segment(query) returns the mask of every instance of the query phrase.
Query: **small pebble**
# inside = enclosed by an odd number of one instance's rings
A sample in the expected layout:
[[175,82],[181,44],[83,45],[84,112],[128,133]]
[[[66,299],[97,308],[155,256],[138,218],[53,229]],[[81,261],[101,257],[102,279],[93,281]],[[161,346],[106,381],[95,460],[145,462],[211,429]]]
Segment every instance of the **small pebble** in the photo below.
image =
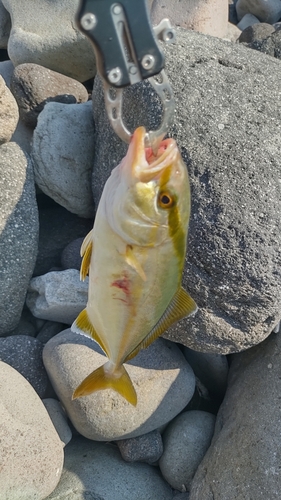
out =
[[151,464],[157,462],[161,456],[163,452],[163,446],[161,434],[158,430],[156,430],[139,437],[116,441],[123,459],[128,462],[137,462],[135,461],[144,462]]

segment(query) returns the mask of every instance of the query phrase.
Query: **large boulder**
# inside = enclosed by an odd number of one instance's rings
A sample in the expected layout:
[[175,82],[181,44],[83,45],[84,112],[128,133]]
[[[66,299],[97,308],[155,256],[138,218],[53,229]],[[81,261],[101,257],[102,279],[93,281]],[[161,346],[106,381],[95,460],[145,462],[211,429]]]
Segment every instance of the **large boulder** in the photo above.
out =
[[273,334],[261,344],[243,353],[234,355],[230,370],[228,388],[225,399],[218,414],[214,436],[211,445],[197,471],[193,481],[189,500],[208,500],[213,499],[242,500],[263,500],[267,498],[271,500],[279,500],[281,488],[280,463],[281,459],[280,436],[281,415],[280,402],[281,380],[281,334]]
[[[192,211],[189,230],[188,254],[182,282],[199,305],[199,310],[195,318],[185,319],[165,333],[166,337],[198,350],[224,354],[241,350],[258,343],[268,336],[280,318],[281,282],[281,260],[280,255],[281,233],[280,210],[281,189],[280,122],[281,117],[280,94],[280,61],[237,44],[182,29],[176,29],[177,43],[166,47],[166,69],[175,94],[177,112],[170,133],[177,140],[190,174],[192,197]],[[94,84],[93,105],[96,130],[95,155],[92,184],[96,204],[101,194],[102,187],[112,168],[120,162],[127,149],[110,127],[103,102],[102,88],[98,77]],[[150,129],[158,126],[162,115],[159,103],[148,84],[144,83],[124,91],[124,120],[132,131],[141,123]]]

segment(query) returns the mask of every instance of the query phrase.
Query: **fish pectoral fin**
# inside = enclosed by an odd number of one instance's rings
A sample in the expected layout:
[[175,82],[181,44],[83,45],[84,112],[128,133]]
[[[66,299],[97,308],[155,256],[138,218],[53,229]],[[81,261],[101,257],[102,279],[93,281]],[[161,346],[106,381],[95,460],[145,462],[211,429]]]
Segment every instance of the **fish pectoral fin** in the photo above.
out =
[[95,329],[90,320],[86,309],[85,309],[81,311],[81,312],[78,316],[74,322],[71,327],[71,330],[75,333],[77,333],[87,335],[93,338],[99,345],[102,349],[108,358],[110,356],[109,355],[105,346],[103,342],[98,334]]
[[147,279],[144,271],[140,263],[136,257],[136,255],[134,253],[131,245],[127,245],[126,248],[126,252],[125,259],[126,263],[132,267],[139,275],[145,282]]
[[198,308],[195,302],[183,288],[181,287],[176,293],[173,298],[169,305],[161,317],[153,328],[150,332],[145,338],[126,358],[123,362],[126,362],[135,357],[141,349],[145,349],[152,343],[173,324],[181,319],[185,317],[197,313]]
[[123,365],[116,370],[111,371],[107,370],[108,362],[106,364],[98,368],[83,380],[81,384],[77,387],[72,396],[72,400],[84,396],[88,395],[96,391],[107,389],[112,389],[118,393],[135,407],[137,404],[137,395],[131,380]]
[[84,281],[89,271],[89,269],[91,258],[93,247],[93,242],[92,238],[93,234],[93,228],[86,236],[83,241],[81,246],[80,253],[82,260],[80,271],[80,279]]

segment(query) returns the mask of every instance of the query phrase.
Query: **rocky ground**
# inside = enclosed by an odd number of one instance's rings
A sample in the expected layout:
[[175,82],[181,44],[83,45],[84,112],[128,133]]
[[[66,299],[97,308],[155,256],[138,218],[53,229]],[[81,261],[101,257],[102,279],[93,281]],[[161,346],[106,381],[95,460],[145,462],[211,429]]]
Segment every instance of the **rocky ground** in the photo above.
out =
[[[0,500],[82,499],[113,500],[245,500],[279,499],[281,486],[280,465],[280,335],[276,327],[280,319],[281,281],[280,232],[281,167],[280,150],[281,0],[239,0],[228,5],[226,1],[156,0],[148,2],[154,24],[168,16],[176,27],[177,43],[165,46],[166,70],[174,91],[177,106],[175,120],[169,134],[177,140],[190,175],[192,194],[192,212],[183,284],[200,306],[196,317],[182,321],[130,362],[127,369],[137,389],[139,403],[136,409],[110,390],[71,402],[72,391],[90,371],[102,364],[103,354],[90,339],[71,333],[69,326],[86,304],[88,284],[79,280],[81,240],[92,227],[95,211],[106,179],[128,149],[111,129],[106,115],[101,84],[91,45],[75,27],[74,17],[79,1],[1,0],[0,9],[0,385],[1,445]],[[150,129],[160,125],[162,111],[158,99],[146,82],[124,90],[124,118],[131,131],[140,124]]]

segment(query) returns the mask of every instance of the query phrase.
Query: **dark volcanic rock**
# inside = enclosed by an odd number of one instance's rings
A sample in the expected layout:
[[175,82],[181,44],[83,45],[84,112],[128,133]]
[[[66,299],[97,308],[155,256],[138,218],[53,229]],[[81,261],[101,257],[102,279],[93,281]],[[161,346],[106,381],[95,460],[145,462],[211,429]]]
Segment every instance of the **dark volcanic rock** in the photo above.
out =
[[281,334],[273,334],[261,344],[243,353],[233,355],[233,361],[230,369],[228,389],[223,403],[218,414],[215,432],[211,445],[199,467],[193,480],[190,496],[190,500],[262,500],[266,499],[279,500],[281,488],[280,464],[281,460],[280,435],[281,415],[280,397],[281,387]]
[[[166,337],[198,350],[220,353],[235,352],[254,345],[267,337],[280,318],[281,282],[281,269],[280,242],[281,237],[280,208],[281,190],[280,121],[281,117],[280,94],[281,62],[245,47],[194,32],[177,29],[177,43],[166,47],[166,69],[175,93],[177,110],[171,134],[177,141],[190,174],[192,194],[192,213],[190,222],[188,255],[182,282],[197,302],[200,309],[195,318],[185,319],[166,333]],[[105,112],[100,82],[96,78],[93,101],[96,130],[96,154],[93,172],[93,191],[96,202],[99,198],[102,188],[113,167],[117,165],[126,151],[126,145],[119,140],[110,127]],[[124,116],[132,131],[139,123],[148,127],[157,126],[161,117],[159,102],[148,85],[144,84],[124,92]],[[132,120],[128,123],[128,114]]]

